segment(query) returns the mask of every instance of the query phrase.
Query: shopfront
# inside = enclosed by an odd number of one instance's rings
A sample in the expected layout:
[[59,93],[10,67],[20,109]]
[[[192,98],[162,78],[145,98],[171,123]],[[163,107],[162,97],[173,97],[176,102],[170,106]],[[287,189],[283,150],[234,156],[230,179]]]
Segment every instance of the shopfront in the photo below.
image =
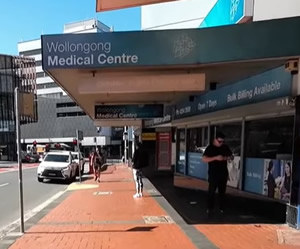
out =
[[[174,184],[181,187],[197,188],[196,180],[207,180],[208,165],[201,160],[206,147],[213,138],[217,131],[222,131],[226,136],[225,141],[232,151],[235,159],[228,163],[229,178],[227,185],[233,189],[290,203],[291,187],[294,124],[295,110],[292,88],[293,76],[280,67],[218,89],[197,97],[193,103],[189,101],[180,103],[176,107],[174,120],[171,124],[177,127],[177,158],[176,162]],[[182,178],[191,179],[191,181],[182,181]],[[188,114],[180,110],[189,110]],[[188,182],[185,187],[184,182]]]

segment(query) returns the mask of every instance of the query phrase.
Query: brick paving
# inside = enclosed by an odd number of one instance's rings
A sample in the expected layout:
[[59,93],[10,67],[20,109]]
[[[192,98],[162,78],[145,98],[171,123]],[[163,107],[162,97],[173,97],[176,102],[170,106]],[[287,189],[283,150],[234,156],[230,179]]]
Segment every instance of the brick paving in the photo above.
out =
[[[264,249],[293,249],[300,248],[300,243],[297,245],[279,244],[277,233],[278,230],[293,230],[285,225],[269,225],[267,224],[231,225],[196,225],[196,227],[199,231],[203,233],[216,245],[220,248],[225,249],[257,249],[255,248]],[[300,242],[300,240],[297,241]]]
[[212,248],[231,249],[295,249],[300,247],[279,243],[277,234],[278,230],[290,230],[286,225],[221,225],[217,224],[187,225],[189,227],[195,227],[198,234],[203,233],[216,247],[209,245],[194,245],[191,239],[183,231],[179,224],[173,223],[160,223],[146,224],[144,216],[168,216],[155,199],[146,193],[145,197],[140,199],[133,199],[134,187],[131,170],[122,165],[109,167],[101,176],[100,185],[92,180],[83,181],[82,185],[89,185],[89,188],[72,190],[69,196],[32,227],[9,248],[12,249],[42,249],[47,248],[82,249],[119,249],[123,248],[128,249],[152,248],[189,249],[199,248],[208,249]]
[[[127,248],[134,249],[162,248],[179,249],[192,249],[196,248],[189,239],[176,224],[145,224],[143,216],[159,216],[166,215],[166,213],[153,198],[147,195],[141,199],[135,199],[132,197],[134,193],[134,186],[132,179],[131,171],[127,168],[123,166],[117,167],[109,167],[108,171],[103,173],[101,177],[101,182],[97,188],[74,191],[70,196],[43,218],[12,245],[9,249],[21,249],[28,248],[33,249],[56,248],[70,248],[75,249],[79,248],[92,249],[92,248],[111,249]],[[106,192],[111,191],[112,193],[108,195],[93,195],[97,191]],[[81,184],[96,184],[92,179]]]

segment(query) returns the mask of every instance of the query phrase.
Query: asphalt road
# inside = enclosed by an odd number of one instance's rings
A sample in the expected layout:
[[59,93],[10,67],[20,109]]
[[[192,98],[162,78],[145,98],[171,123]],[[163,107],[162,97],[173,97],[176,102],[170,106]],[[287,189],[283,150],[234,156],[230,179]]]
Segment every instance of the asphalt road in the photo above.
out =
[[[57,193],[61,191],[66,189],[68,185],[62,182],[55,181],[57,182],[48,181],[44,183],[39,183],[37,180],[36,168],[29,169],[23,170],[23,182],[24,204],[25,214],[44,202]],[[19,218],[19,212],[18,171],[0,173],[0,231],[5,227]]]

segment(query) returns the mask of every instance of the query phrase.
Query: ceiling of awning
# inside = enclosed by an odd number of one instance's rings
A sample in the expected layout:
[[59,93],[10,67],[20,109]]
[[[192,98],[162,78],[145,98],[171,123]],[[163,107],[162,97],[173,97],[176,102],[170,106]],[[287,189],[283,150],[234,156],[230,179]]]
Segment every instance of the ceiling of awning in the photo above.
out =
[[[198,91],[173,92],[169,91],[163,92],[150,92],[148,91],[136,93],[132,92],[118,92],[114,93],[110,92],[97,92],[97,89],[94,89],[94,93],[90,91],[86,92],[86,93],[79,90],[85,85],[89,85],[92,79],[99,80],[108,74],[118,74],[121,72],[115,70],[108,73],[107,71],[98,69],[93,73],[88,69],[55,69],[48,71],[51,75],[58,83],[81,107],[93,120],[94,118],[94,108],[96,104],[110,105],[119,104],[155,104],[159,103],[166,104],[173,104],[183,98],[200,94],[204,91]],[[284,64],[285,59],[258,61],[233,63],[193,67],[183,70],[174,69],[167,72],[173,72],[175,79],[178,72],[186,72],[187,76],[190,72],[206,75],[205,83],[206,91],[210,82],[216,82],[220,85],[228,84],[268,70]],[[163,84],[166,82],[160,81],[158,76],[157,80],[158,84]],[[158,70],[152,70],[153,73],[160,74]],[[136,73],[144,70],[140,69],[137,71],[131,71]],[[89,74],[89,79],[82,81]],[[93,81],[91,84],[95,84]]]
[[145,5],[161,3],[173,1],[176,1],[174,0],[96,0],[96,10],[97,12],[113,10],[125,8],[140,6]]

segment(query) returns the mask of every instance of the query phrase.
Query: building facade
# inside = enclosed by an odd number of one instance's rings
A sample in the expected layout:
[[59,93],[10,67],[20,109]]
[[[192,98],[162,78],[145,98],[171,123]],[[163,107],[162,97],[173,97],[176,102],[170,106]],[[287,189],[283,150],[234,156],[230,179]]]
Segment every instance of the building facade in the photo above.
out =
[[[30,58],[19,57],[4,55],[0,55],[0,161],[16,161],[17,157],[16,144],[16,135],[15,114],[14,91],[17,86],[21,90],[19,91],[36,93],[35,68],[34,60]],[[20,118],[21,124],[31,123],[37,121],[37,114],[35,110],[35,117],[31,117],[21,116]]]
[[[36,66],[37,88],[39,121],[34,124],[28,124],[21,127],[22,134],[21,134],[24,147],[28,144],[32,144],[35,140],[38,144],[61,143],[71,144],[76,137],[76,129],[83,131],[84,137],[82,144],[86,155],[90,149],[95,146],[108,146],[111,157],[121,157],[120,150],[122,136],[119,135],[121,128],[114,128],[106,127],[96,128],[89,116],[66,94],[62,88],[58,86],[56,82],[45,73],[42,68],[41,39],[21,42],[17,45],[20,56],[28,56],[34,58],[36,62]],[[88,20],[65,24],[63,33],[93,33],[110,32],[112,29],[95,19]]]

